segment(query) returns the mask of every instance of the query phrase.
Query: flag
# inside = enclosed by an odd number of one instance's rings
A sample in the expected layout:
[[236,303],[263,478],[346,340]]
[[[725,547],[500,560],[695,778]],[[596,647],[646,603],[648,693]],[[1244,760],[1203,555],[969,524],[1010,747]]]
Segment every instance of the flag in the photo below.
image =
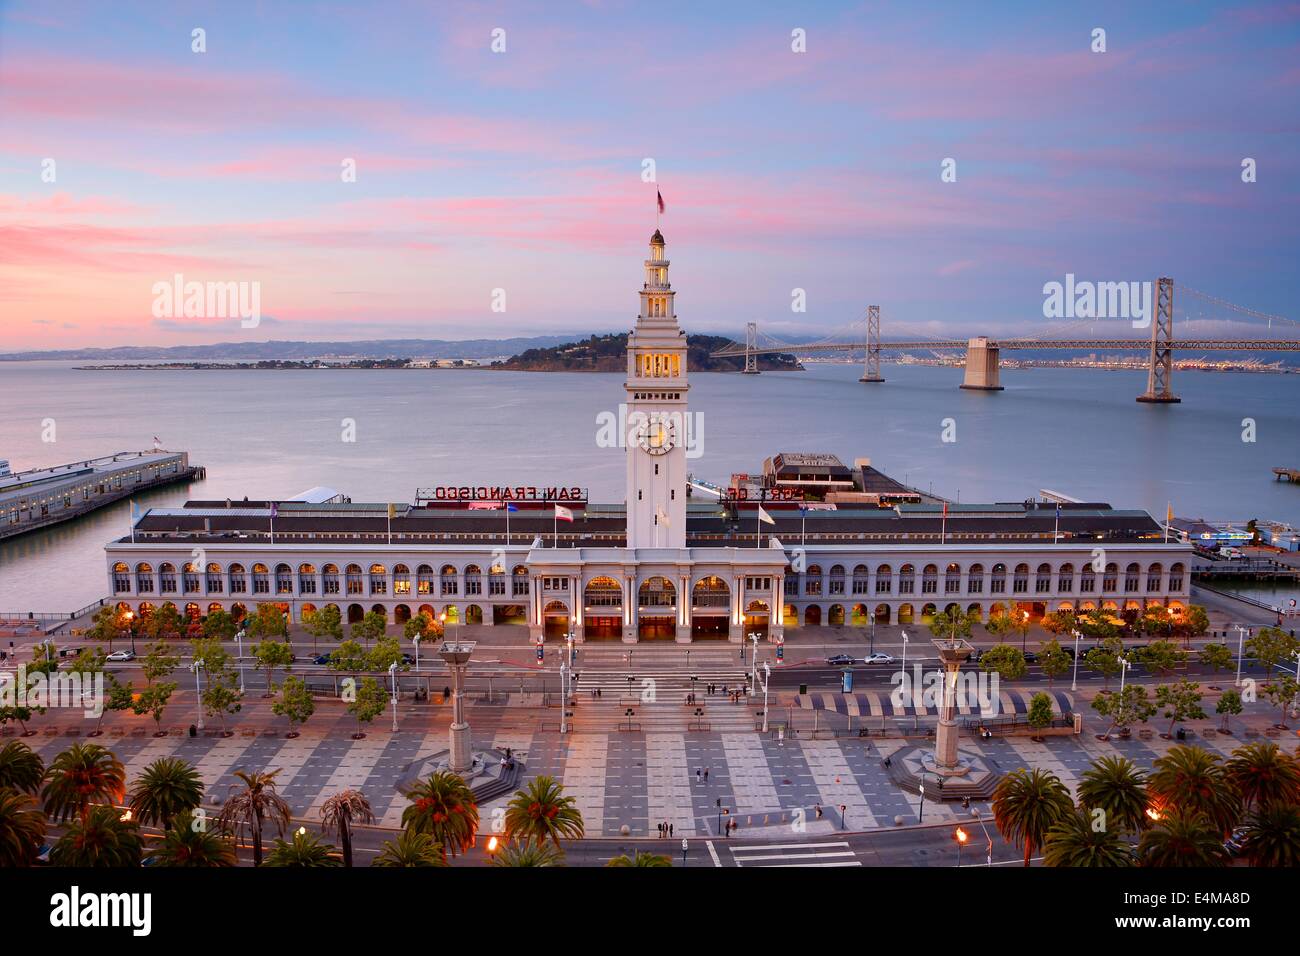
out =
[[758,517],[760,522],[775,525],[775,521],[760,504],[758,511]]
[[396,505],[390,502],[387,507],[388,517],[390,521],[396,516]]
[[275,501],[270,504],[270,517],[273,518],[278,516],[278,505]]
[[563,520],[569,522],[573,522],[574,518],[572,510],[558,504],[554,506],[555,512],[554,516],[556,520]]
[[511,503],[507,503],[506,508],[507,512],[517,512],[518,510],[517,506]]
[[665,212],[665,204],[660,190],[657,189],[657,200],[658,210],[661,214]]
[[1167,504],[1167,510],[1166,523],[1171,524],[1173,520],[1174,516],[1171,503]]
[[131,517],[133,524],[139,520],[141,516],[141,512],[137,503],[133,499],[131,502]]

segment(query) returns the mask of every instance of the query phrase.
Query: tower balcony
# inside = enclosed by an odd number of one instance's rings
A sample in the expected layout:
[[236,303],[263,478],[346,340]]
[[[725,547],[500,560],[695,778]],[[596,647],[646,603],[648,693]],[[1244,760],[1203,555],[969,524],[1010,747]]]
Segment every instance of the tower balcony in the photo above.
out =
[[672,289],[671,283],[653,284],[647,283],[643,283],[643,290],[658,291],[667,291]]

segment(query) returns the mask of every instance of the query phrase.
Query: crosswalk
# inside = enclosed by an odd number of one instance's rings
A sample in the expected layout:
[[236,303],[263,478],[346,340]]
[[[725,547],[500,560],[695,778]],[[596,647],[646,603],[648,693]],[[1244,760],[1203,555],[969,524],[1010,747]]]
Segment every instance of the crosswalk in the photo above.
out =
[[[665,701],[681,703],[685,695],[694,692],[699,702],[728,701],[724,688],[734,690],[749,686],[747,676],[737,671],[710,670],[688,673],[655,669],[651,669],[630,674],[604,671],[579,671],[577,681],[573,684],[574,694],[589,696],[599,688],[601,698],[620,699],[624,697],[635,697],[646,703]],[[710,684],[716,685],[715,693],[708,696],[707,689]]]
[[735,866],[740,867],[850,867],[863,865],[847,841],[827,841],[774,844],[745,845],[731,844],[725,847],[730,853]]

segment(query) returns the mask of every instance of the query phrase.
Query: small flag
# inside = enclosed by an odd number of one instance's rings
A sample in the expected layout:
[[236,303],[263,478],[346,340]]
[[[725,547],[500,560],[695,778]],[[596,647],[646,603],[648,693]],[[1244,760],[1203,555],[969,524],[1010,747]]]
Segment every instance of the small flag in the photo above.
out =
[[943,515],[945,519],[948,512],[948,503],[946,500],[943,504]]
[[1171,503],[1167,505],[1167,514],[1166,518],[1167,524],[1171,524],[1173,520],[1174,516]]
[[388,515],[388,519],[391,521],[396,515],[396,505],[390,502],[387,507]]
[[774,525],[775,521],[760,504],[758,511],[758,515],[760,522]]
[[560,505],[555,505],[555,514],[554,516],[556,520],[563,520],[569,522],[573,522],[574,518],[572,510]]
[[518,510],[517,506],[508,502],[506,505],[506,510],[509,512],[517,512]]
[[657,188],[657,199],[658,209],[661,214],[665,212],[665,204],[661,192]]
[[270,517],[273,518],[278,516],[278,505],[275,501],[270,504]]

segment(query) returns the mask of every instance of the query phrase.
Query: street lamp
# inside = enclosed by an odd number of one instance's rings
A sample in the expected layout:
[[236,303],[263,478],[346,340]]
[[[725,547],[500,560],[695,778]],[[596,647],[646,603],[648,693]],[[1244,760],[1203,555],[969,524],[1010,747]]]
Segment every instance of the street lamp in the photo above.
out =
[[1073,671],[1071,690],[1076,692],[1077,688],[1077,677],[1079,658],[1079,642],[1081,634],[1077,629],[1073,631],[1074,640]]
[[1030,616],[1029,611],[1022,611],[1022,656],[1026,651],[1026,646],[1028,623]]
[[925,795],[924,780],[921,780],[919,784],[919,791],[918,824],[923,822],[923,816]]
[[988,867],[992,866],[992,860],[993,842],[984,823],[978,807],[972,809],[976,818],[980,823],[982,830],[987,841],[986,854],[986,862]]
[[756,632],[749,635],[753,645],[753,650],[751,666],[751,694],[756,693],[757,687],[757,655],[759,636]]
[[683,868],[687,866],[687,855],[689,846],[687,838],[683,838],[681,842],[683,864]]
[[1241,686],[1241,681],[1242,661],[1244,641],[1246,630],[1243,626],[1237,624],[1237,629],[1239,633],[1239,643],[1237,661],[1236,686]]
[[196,685],[196,698],[199,705],[198,711],[197,730],[201,733],[204,729],[203,712],[201,691],[199,673],[204,667],[204,660],[200,658],[194,660],[191,666],[195,677]]
[[567,732],[566,720],[568,703],[567,676],[568,671],[567,660],[562,660],[560,665],[561,713],[560,731],[562,735]]
[[131,644],[132,655],[136,654],[136,649],[134,629],[132,623],[135,616],[133,612],[129,610],[124,613],[123,618],[126,624]]
[[763,706],[763,720],[762,731],[765,735],[768,731],[768,694],[771,672],[771,668],[769,663],[765,660],[764,665],[765,676],[763,686],[764,701]]
[[419,673],[419,657],[421,640],[421,636],[418,633],[413,636],[413,644],[415,652],[415,671]]
[[969,838],[968,833],[961,827],[959,826],[955,829],[954,836],[958,846],[957,867],[961,868],[961,853],[962,849]]
[[237,645],[239,661],[240,679],[240,693],[243,694],[245,690],[244,677],[244,666],[242,644],[242,640],[244,636],[244,632],[241,627],[234,635]]
[[392,683],[391,695],[392,713],[392,729],[395,733],[398,729],[397,714],[397,705],[398,701],[397,690],[397,662],[393,661],[389,666],[388,670]]

